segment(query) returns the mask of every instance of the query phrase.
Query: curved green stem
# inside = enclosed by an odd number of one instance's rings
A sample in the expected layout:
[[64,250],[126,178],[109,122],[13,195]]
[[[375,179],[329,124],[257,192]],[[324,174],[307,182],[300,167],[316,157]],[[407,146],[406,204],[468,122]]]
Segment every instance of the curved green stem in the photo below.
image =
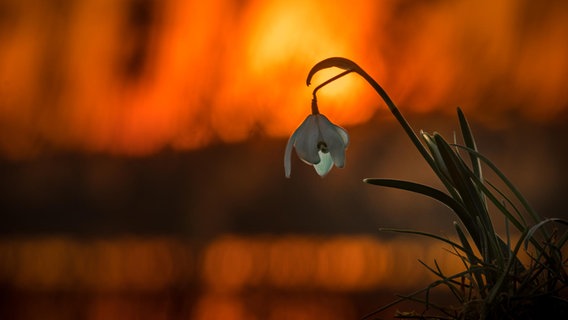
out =
[[312,78],[314,74],[323,69],[334,67],[346,70],[346,71],[326,81],[315,88],[313,93],[315,102],[316,95],[316,91],[333,81],[338,79],[349,73],[354,72],[358,74],[370,84],[383,100],[391,112],[403,128],[411,140],[424,158],[436,173],[437,168],[431,155],[420,141],[418,137],[410,125],[402,115],[394,103],[383,88],[366,72],[355,63],[348,59],[340,57],[333,57],[321,61],[314,66],[309,72],[306,83],[309,87]]
[[313,91],[313,96],[311,108],[312,110],[312,114],[316,115],[319,114],[319,110],[317,104],[317,97],[316,95],[317,91],[326,85],[350,73],[354,71],[352,70],[347,70],[327,80],[316,87]]
[[352,72],[354,72],[354,70],[349,69],[325,81],[319,85],[315,88],[314,89],[312,95],[313,93],[313,99],[317,101],[316,96],[317,91],[325,86],[330,83]]

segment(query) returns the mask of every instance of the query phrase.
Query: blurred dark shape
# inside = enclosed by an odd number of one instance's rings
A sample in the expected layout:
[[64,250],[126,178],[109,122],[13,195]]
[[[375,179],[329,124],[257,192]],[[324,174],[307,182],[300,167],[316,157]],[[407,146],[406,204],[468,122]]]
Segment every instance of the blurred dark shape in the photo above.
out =
[[153,44],[152,37],[156,32],[159,27],[157,19],[161,16],[160,9],[160,1],[150,0],[134,0],[125,4],[126,10],[126,19],[124,29],[124,38],[126,41],[125,47],[124,60],[118,62],[118,67],[122,68],[125,79],[135,81],[144,76],[144,72],[147,67],[148,57],[151,51],[151,47]]
[[[377,226],[418,226],[428,228],[450,228],[454,218],[444,206],[417,195],[366,185],[360,181],[366,177],[377,177],[406,179],[435,186],[440,185],[394,121],[374,119],[382,126],[372,124],[350,128],[351,144],[347,152],[347,168],[334,170],[324,179],[319,178],[312,169],[293,156],[291,179],[283,177],[283,149],[285,141],[260,138],[245,144],[218,145],[187,153],[168,151],[150,157],[138,158],[97,155],[61,154],[23,162],[2,161],[0,187],[4,223],[0,224],[0,232],[5,235],[59,234],[80,235],[111,235],[129,233],[154,235],[171,234],[207,239],[221,233],[306,233],[319,234],[352,233],[376,234]],[[478,138],[479,148],[524,192],[535,208],[545,216],[565,216],[561,200],[566,189],[566,141],[558,138],[567,135],[565,126],[538,126],[521,122],[504,130],[487,129],[474,122],[472,126]],[[410,119],[420,128],[430,132],[437,131],[450,138],[457,125],[454,119],[433,116]],[[488,179],[497,179],[488,174]]]

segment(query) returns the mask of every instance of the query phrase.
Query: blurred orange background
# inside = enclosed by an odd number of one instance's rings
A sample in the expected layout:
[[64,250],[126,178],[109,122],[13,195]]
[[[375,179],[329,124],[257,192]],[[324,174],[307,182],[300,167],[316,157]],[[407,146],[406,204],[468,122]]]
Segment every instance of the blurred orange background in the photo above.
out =
[[[322,179],[294,157],[291,180],[284,179],[282,161],[286,139],[310,111],[311,88],[304,85],[308,70],[318,61],[335,55],[353,59],[383,86],[417,130],[438,131],[450,138],[456,129],[455,108],[461,106],[477,131],[480,149],[507,173],[544,216],[566,215],[561,202],[567,189],[568,53],[568,3],[562,0],[541,2],[527,0],[385,1],[214,0],[210,1],[90,0],[71,1],[5,0],[0,2],[0,197],[3,219],[0,231],[0,318],[45,319],[47,313],[58,319],[169,319],[260,319],[357,318],[398,294],[413,291],[432,279],[415,259],[446,261],[446,254],[439,244],[377,232],[379,226],[425,229],[450,235],[453,218],[444,207],[418,196],[364,185],[360,179],[372,176],[410,180],[438,185],[371,88],[352,74],[319,91],[319,110],[351,133],[347,167]],[[314,87],[339,71],[328,69],[313,80]],[[457,266],[447,260],[449,271]]]
[[[539,5],[529,1],[439,1],[420,4],[409,1],[341,1],[330,4],[324,1],[209,1],[205,4],[194,1],[106,0],[61,1],[56,4],[31,0],[2,2],[0,78],[0,150],[5,157],[19,158],[39,154],[46,148],[144,156],[171,147],[177,150],[195,149],[217,141],[232,142],[243,141],[257,131],[271,137],[286,137],[309,110],[309,89],[303,84],[309,68],[318,61],[331,56],[346,56],[357,62],[378,79],[407,112],[446,112],[458,104],[492,124],[503,122],[515,115],[542,122],[566,118],[568,51],[567,5],[561,0]],[[345,126],[362,123],[370,119],[379,104],[370,90],[355,79],[347,78],[322,93],[330,98],[324,105],[324,111]]]

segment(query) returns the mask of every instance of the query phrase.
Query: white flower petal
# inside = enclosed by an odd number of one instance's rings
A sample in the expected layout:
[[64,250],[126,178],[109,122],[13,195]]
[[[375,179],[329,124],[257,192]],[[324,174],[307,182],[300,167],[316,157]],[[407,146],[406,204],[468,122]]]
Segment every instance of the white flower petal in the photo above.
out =
[[346,131],[340,127],[335,125],[328,120],[325,116],[321,115],[318,119],[321,135],[323,140],[326,144],[328,148],[330,154],[333,161],[337,167],[342,168],[345,163],[345,150],[349,141],[349,137]]
[[292,151],[295,147],[298,157],[304,162],[313,165],[317,173],[323,177],[331,170],[333,166],[343,167],[345,163],[345,151],[349,142],[349,137],[346,131],[342,128],[332,123],[322,114],[310,114],[293,133],[287,143],[284,158],[284,167],[286,177],[290,177],[291,171],[291,157]]
[[300,126],[296,131],[297,135],[294,144],[296,152],[301,159],[306,162],[310,164],[316,164],[320,162],[320,157],[318,151],[317,144],[320,138],[316,118],[314,115],[309,115]]
[[314,164],[314,167],[317,173],[322,177],[323,177],[330,171],[333,166],[333,161],[331,156],[329,152],[325,153],[319,151],[319,155],[321,160],[319,164]]
[[285,174],[286,178],[289,178],[291,174],[291,155],[293,147],[293,146],[295,142],[297,134],[296,130],[289,139],[285,150],[284,161]]
[[338,133],[341,137],[343,141],[344,146],[347,147],[349,144],[349,136],[346,130],[339,126],[335,125],[334,126],[335,128]]

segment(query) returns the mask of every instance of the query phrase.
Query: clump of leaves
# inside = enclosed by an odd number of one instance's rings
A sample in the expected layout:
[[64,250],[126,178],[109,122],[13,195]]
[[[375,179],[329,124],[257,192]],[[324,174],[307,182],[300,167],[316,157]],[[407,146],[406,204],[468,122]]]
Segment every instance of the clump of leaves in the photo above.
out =
[[[385,228],[381,230],[424,236],[435,239],[450,246],[451,250],[463,265],[463,270],[447,276],[435,260],[433,266],[420,262],[439,279],[424,288],[401,298],[370,313],[364,319],[370,319],[404,300],[422,303],[425,307],[422,312],[398,312],[394,317],[405,319],[517,319],[568,318],[568,303],[567,297],[568,276],[566,271],[568,263],[562,251],[568,240],[567,221],[559,218],[544,218],[535,211],[521,193],[497,166],[478,151],[472,131],[461,108],[457,110],[463,144],[447,142],[440,134],[421,132],[417,135],[381,86],[360,67],[348,59],[335,57],[326,59],[316,64],[309,72],[307,82],[309,86],[312,76],[322,69],[334,67],[345,70],[316,88],[313,93],[315,104],[317,91],[327,84],[353,72],[363,77],[381,97],[420,153],[443,184],[446,190],[439,190],[426,185],[400,180],[369,178],[363,182],[378,186],[400,189],[424,195],[443,203],[453,211],[457,219],[454,223],[457,240],[422,231]],[[430,294],[434,288],[446,288],[457,301],[457,305],[436,305],[429,300]],[[507,228],[503,237],[497,233],[490,215],[490,209],[505,219]],[[484,177],[483,169],[491,171],[500,181],[493,183]],[[515,241],[510,231],[511,226],[521,236]],[[519,258],[521,253],[529,256],[528,264]]]

